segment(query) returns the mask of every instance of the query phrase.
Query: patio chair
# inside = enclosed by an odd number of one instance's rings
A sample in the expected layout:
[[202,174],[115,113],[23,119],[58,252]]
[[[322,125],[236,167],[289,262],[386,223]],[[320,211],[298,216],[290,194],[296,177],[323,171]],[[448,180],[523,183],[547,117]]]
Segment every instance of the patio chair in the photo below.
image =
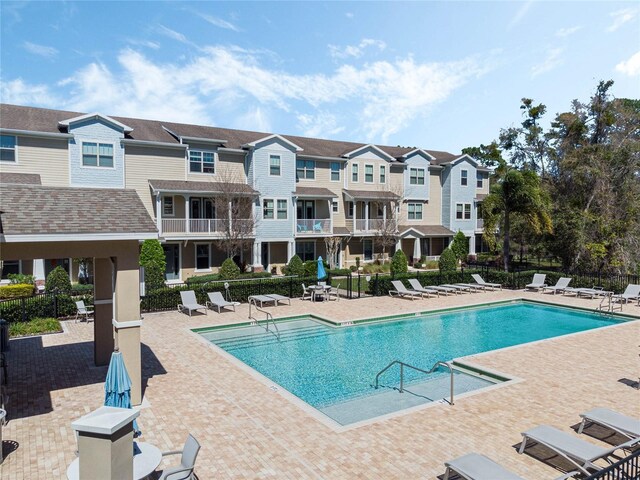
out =
[[[489,458],[483,455],[475,453],[471,453],[447,462],[445,462],[446,470],[443,480],[449,480],[451,473],[455,473],[467,480],[524,480],[523,478],[511,472]],[[567,480],[580,472],[572,471],[557,478],[554,480]]]
[[331,296],[335,296],[336,301],[339,301],[340,297],[339,290],[340,292],[340,283],[336,283],[338,284],[335,287],[333,286],[327,291],[328,300],[331,300]]
[[303,293],[301,299],[302,300],[309,299],[307,300],[312,300],[313,294],[313,290],[305,286],[304,282],[302,285],[302,287]]
[[546,274],[540,274],[536,273],[538,274],[534,274],[533,278],[532,283],[529,284],[525,286],[525,290],[530,289],[534,289],[537,291],[547,286],[546,282],[545,284]]
[[407,297],[412,300],[416,297],[423,298],[423,293],[413,290],[408,290],[401,281],[397,280],[391,281],[391,282],[395,290],[389,290],[389,295],[391,296],[396,295],[402,298]]
[[579,415],[582,419],[577,433],[582,433],[584,428],[587,424],[597,424],[603,426],[631,439],[640,438],[640,420],[635,418],[629,417],[612,410],[602,407],[598,407]]
[[221,308],[226,308],[231,307],[235,313],[235,303],[227,301],[223,296],[221,292],[209,292],[208,295],[209,300],[205,303],[207,308],[216,307],[219,314],[221,312]]
[[629,300],[640,300],[640,285],[632,284],[628,284],[624,292],[621,294],[612,295],[612,300],[615,300],[625,304],[629,302]]
[[493,283],[487,282],[478,274],[471,274],[472,278],[474,279],[478,286],[493,290],[496,288],[502,289],[502,285],[497,283]]
[[640,438],[633,439],[617,446],[607,449],[594,445],[579,438],[547,425],[542,425],[522,433],[523,439],[518,451],[521,455],[524,451],[528,442],[531,441],[542,445],[550,449],[570,462],[586,475],[590,475],[590,470],[599,470],[603,467],[593,463],[598,460],[604,460],[611,464],[614,463],[610,458],[614,452],[620,449],[628,449],[633,446],[640,443]]
[[192,311],[203,310],[206,315],[208,315],[208,311],[207,307],[200,304],[198,304],[194,290],[188,291],[180,291],[180,294],[182,303],[177,306],[179,312],[187,311],[191,318]]
[[554,293],[554,295],[559,292],[564,292],[567,288],[572,279],[569,277],[560,277],[555,286],[546,286],[541,289],[543,293],[548,290]]
[[413,290],[429,295],[434,295],[439,296],[439,291],[434,289],[430,287],[425,287],[420,283],[418,279],[409,279],[409,282]]
[[181,461],[179,466],[167,468],[163,470],[159,480],[195,480],[194,469],[197,456],[201,447],[198,441],[190,434],[189,434],[182,450],[171,451],[162,453],[162,457],[181,454]]
[[90,319],[94,314],[94,310],[86,307],[83,300],[74,302],[76,303],[77,311],[75,319],[75,323],[77,323],[78,319],[83,317],[87,323],[91,320]]

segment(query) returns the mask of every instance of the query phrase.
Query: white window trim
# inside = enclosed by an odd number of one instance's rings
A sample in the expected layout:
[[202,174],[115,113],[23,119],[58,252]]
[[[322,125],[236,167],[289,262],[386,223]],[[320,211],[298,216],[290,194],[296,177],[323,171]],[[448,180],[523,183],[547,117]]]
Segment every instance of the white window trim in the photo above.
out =
[[[342,168],[340,162],[330,162],[329,169],[329,180],[332,182],[340,182],[341,180],[341,170]],[[338,179],[333,181],[332,176],[333,171],[331,167],[333,165],[332,164],[337,164],[339,168],[338,169]]]
[[[460,172],[460,186],[463,187],[468,187],[469,183],[469,176],[468,169],[461,169]],[[464,178],[467,182],[466,185],[462,183],[463,181]],[[466,177],[463,177],[463,172],[466,172]]]
[[[407,221],[412,222],[418,221],[422,221],[424,217],[424,208],[423,203],[417,202],[411,202],[407,204]],[[420,206],[420,218],[412,218],[414,219],[409,218],[409,205]],[[417,213],[414,206],[414,216],[416,212]]]
[[[87,169],[91,169],[103,171],[106,170],[116,170],[116,148],[114,143],[89,140],[82,140],[80,143],[80,168]],[[86,143],[93,143],[97,144],[98,152],[100,145],[111,145],[113,150],[113,166],[109,167],[103,167],[99,165],[93,166],[84,165],[83,160],[83,145]],[[97,162],[99,163],[100,156],[99,153],[97,155]]]
[[[465,202],[458,202],[454,205],[456,205],[455,213],[455,219],[458,221],[471,221],[473,216],[472,206],[471,203]],[[470,218],[467,218],[469,219],[464,218],[465,212],[465,205],[469,205]],[[462,205],[462,218],[458,218],[457,215],[457,207],[458,205]]]
[[[218,158],[218,152],[214,150],[200,149],[193,148],[195,149],[188,149],[186,153],[187,161],[187,166],[186,164],[187,171],[187,175],[200,175],[209,177],[217,175],[219,159]],[[195,152],[208,153],[213,153],[214,169],[214,173],[196,172],[192,172],[190,168],[191,161],[190,157],[191,151]],[[200,162],[202,168],[203,161]]]
[[[426,185],[426,172],[424,168],[414,167],[410,167],[409,170],[409,185],[412,186],[422,186]],[[412,177],[411,173],[412,169],[416,171],[416,183],[411,183],[411,177]],[[419,183],[420,176],[418,174],[421,170],[423,174],[422,176],[423,182],[424,183]]]
[[[13,147],[14,155],[14,159],[13,161],[7,160],[0,160],[1,165],[2,164],[9,165],[14,165],[19,164],[18,159],[18,153],[19,137],[16,135],[11,135],[3,134],[3,136],[15,137],[14,149]],[[9,150],[11,149],[6,149]]]
[[[360,176],[359,175],[359,164],[354,162],[351,165],[350,179],[351,183],[360,183],[359,180]],[[353,178],[354,172],[356,176],[356,180],[353,179],[354,177]],[[354,166],[355,167],[355,173],[354,171]]]
[[[476,175],[476,187],[477,189],[481,189],[484,188],[484,176],[479,172],[477,172]],[[480,185],[478,185],[478,182],[480,182]]]
[[[379,173],[378,171],[379,177],[379,183],[382,184],[386,184],[387,174],[386,165],[379,165]],[[384,169],[384,181],[381,180],[381,173]]]
[[[175,196],[171,195],[163,195],[162,197],[162,201],[161,206],[162,210],[161,214],[162,218],[167,217],[175,217]],[[170,214],[165,213],[165,211],[164,206],[165,208],[164,199],[166,198],[171,198],[172,200],[172,213]]]
[[[262,211],[262,220],[267,221],[272,221],[287,222],[289,219],[289,212],[290,204],[289,200],[285,197],[266,197],[262,199],[261,207],[262,207],[261,213]],[[273,200],[273,204],[274,218],[264,218],[264,202],[269,200]],[[278,201],[285,201],[287,205],[287,218],[281,219],[277,218],[278,208]]]
[[[281,177],[282,175],[282,156],[277,154],[269,154],[268,171],[268,175],[270,176]],[[277,174],[272,174],[271,171],[271,161],[272,157],[277,157],[279,161],[279,173]]]
[[[275,213],[274,211],[275,216],[274,220],[287,221],[289,218],[289,203],[288,199],[284,198],[279,198],[275,200]],[[280,210],[278,207],[278,202],[281,202],[279,201],[284,201],[286,206],[285,212],[287,217],[283,218],[278,218],[278,213]]]
[[[296,160],[296,168],[295,175],[296,181],[309,181],[313,182],[316,181],[317,177],[317,164],[315,160],[297,159]],[[304,177],[298,177],[297,170],[298,172],[297,161],[301,161],[305,163],[304,172]],[[314,178],[307,178],[307,171],[310,171],[308,170],[312,170],[314,174]],[[314,166],[313,165],[313,169],[307,169],[306,164],[306,162],[312,162]]]
[[[363,179],[363,183],[367,184],[371,184],[375,183],[375,165],[373,164],[365,164],[363,174],[364,174]],[[367,181],[367,174],[366,170],[369,165],[371,168],[371,181]]]
[[339,213],[339,201],[337,200],[332,200],[332,210],[331,208],[332,213]]
[[[212,272],[212,258],[211,243],[199,242],[194,243],[194,272]],[[209,267],[206,269],[197,269],[197,262],[198,259],[197,254],[197,247],[200,245],[204,245],[208,246],[209,253],[208,256],[208,261]]]
[[[356,212],[356,208],[355,203],[354,201],[348,201],[348,204],[345,210],[345,218],[349,219],[353,219]],[[350,214],[351,209],[354,211]]]

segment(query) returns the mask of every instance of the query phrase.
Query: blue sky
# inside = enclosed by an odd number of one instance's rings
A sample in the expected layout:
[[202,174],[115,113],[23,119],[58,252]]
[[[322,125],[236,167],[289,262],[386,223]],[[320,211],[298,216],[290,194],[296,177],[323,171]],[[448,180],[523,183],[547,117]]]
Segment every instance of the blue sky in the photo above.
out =
[[600,79],[613,79],[615,96],[640,98],[640,5],[636,2],[327,2],[0,2],[1,29],[0,72],[2,102],[236,128],[453,151],[496,139],[499,129],[521,122],[520,99],[527,96],[548,106],[547,121],[557,112],[568,109],[572,98],[587,100]]

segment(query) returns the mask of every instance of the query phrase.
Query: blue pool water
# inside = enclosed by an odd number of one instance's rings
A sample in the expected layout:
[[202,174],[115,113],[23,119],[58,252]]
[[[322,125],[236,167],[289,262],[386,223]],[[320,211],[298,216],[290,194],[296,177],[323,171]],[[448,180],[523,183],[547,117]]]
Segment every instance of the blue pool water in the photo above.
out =
[[[506,305],[476,308],[389,321],[385,321],[338,328],[325,325],[311,319],[295,320],[279,323],[280,341],[261,327],[243,327],[199,332],[207,339],[314,407],[321,409],[362,396],[371,395],[375,392],[371,387],[377,372],[396,359],[427,370],[437,361],[448,361],[459,357],[606,326],[619,322],[608,317],[569,309],[524,303],[516,303]],[[398,385],[398,369],[392,369],[382,377],[382,384]],[[408,381],[417,381],[425,376],[405,371]]]

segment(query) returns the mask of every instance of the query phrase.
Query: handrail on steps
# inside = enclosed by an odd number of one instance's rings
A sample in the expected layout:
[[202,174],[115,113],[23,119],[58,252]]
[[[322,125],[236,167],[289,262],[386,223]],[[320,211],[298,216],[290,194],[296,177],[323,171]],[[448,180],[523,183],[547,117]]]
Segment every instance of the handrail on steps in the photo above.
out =
[[[252,316],[252,304],[256,310],[265,314],[266,318],[265,326],[264,327],[266,331],[275,335],[278,340],[280,340],[280,333],[271,313],[259,307],[258,306],[257,301],[253,298],[249,296],[249,319],[252,320],[252,323],[258,326],[261,326],[260,321]],[[275,332],[271,332],[269,329],[269,319],[273,325]]]
[[449,404],[454,406],[454,378],[453,369],[450,363],[441,361],[436,362],[431,369],[427,371],[398,360],[394,360],[379,372],[378,373],[375,378],[375,388],[378,389],[379,385],[379,377],[390,368],[396,364],[400,364],[400,385],[399,392],[403,394],[404,388],[404,367],[412,369],[428,375],[434,372],[439,366],[446,367],[450,373],[450,399]]

